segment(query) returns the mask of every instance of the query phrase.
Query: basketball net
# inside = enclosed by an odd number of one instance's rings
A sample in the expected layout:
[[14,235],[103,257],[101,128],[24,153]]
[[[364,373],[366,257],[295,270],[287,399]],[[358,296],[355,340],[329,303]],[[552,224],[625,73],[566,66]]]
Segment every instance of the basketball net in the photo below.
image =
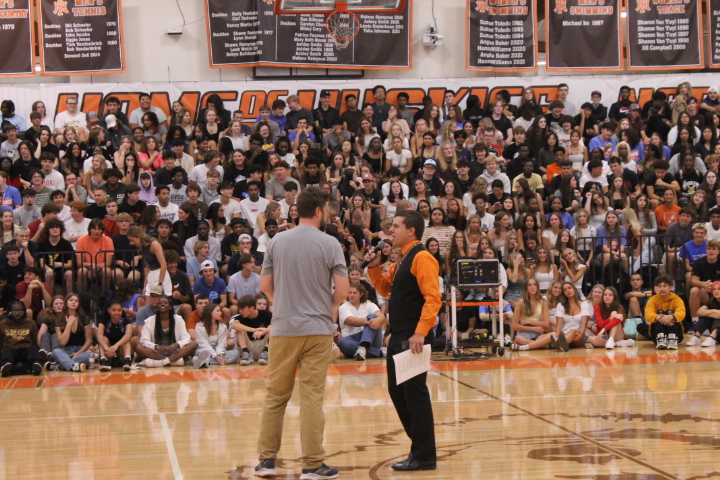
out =
[[354,13],[347,10],[347,4],[344,2],[336,2],[336,11],[330,14],[326,21],[326,26],[329,34],[333,40],[337,49],[343,49],[347,47],[352,39],[359,33],[361,25],[360,21]]

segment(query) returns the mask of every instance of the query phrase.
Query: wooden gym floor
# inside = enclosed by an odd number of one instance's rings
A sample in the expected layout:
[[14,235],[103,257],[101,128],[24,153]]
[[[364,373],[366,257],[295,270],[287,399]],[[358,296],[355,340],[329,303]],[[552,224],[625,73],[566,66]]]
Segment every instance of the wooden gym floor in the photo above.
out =
[[[568,352],[513,352],[502,358],[452,361],[441,355],[434,355],[433,372],[428,378],[434,406],[438,452],[438,470],[429,472],[395,473],[388,466],[406,455],[410,446],[387,395],[384,361],[376,360],[360,363],[350,360],[337,361],[329,368],[325,406],[327,464],[339,467],[343,479],[597,479],[601,480],[700,479],[720,478],[720,391],[720,354],[708,349],[682,347],[679,352],[658,352],[646,341],[640,347]],[[74,374],[50,372],[40,377],[14,377],[0,380],[0,480],[33,479],[72,480],[95,479],[109,480],[250,479],[255,462],[259,419],[264,393],[264,366],[228,366],[196,371],[188,367],[123,372]],[[288,408],[277,479],[300,478],[298,408],[293,397]]]

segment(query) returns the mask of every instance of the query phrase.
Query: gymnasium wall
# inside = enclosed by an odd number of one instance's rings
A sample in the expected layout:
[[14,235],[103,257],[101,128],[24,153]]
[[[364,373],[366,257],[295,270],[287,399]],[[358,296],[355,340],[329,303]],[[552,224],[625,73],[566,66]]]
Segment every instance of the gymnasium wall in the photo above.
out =
[[[209,69],[204,4],[203,0],[178,0],[186,20],[183,36],[167,36],[166,29],[184,23],[175,0],[123,0],[123,13],[127,71],[121,74],[44,77],[7,78],[0,82],[0,98],[14,99],[19,114],[26,116],[33,100],[43,99],[53,115],[63,93],[95,94],[84,106],[85,111],[92,110],[92,102],[111,92],[166,92],[170,102],[178,98],[182,92],[197,92],[197,99],[188,97],[187,107],[213,91],[239,91],[237,98],[228,102],[228,108],[242,108],[252,114],[259,105],[274,95],[283,98],[282,92],[296,93],[305,91],[302,102],[308,105],[317,104],[316,93],[322,88],[335,89],[339,95],[347,91],[358,91],[363,94],[376,83],[384,83],[388,88],[415,89],[411,103],[420,103],[419,94],[430,93],[440,103],[445,88],[462,89],[467,94],[492,95],[492,90],[510,87],[513,94],[526,85],[548,87],[546,95],[539,100],[544,104],[553,99],[553,88],[569,75],[546,76],[542,67],[536,76],[511,74],[490,77],[482,73],[465,70],[465,0],[435,0],[435,14],[439,31],[445,38],[444,45],[431,49],[422,45],[422,37],[432,19],[430,0],[413,0],[413,69],[405,71],[366,70],[364,80],[296,80],[254,81],[251,68]],[[681,74],[572,76],[570,99],[578,105],[589,98],[590,91],[597,89],[605,93],[604,103],[609,105],[621,84],[630,84],[642,99],[649,96],[655,88],[673,89],[679,82],[689,79],[701,94],[710,85],[720,83],[712,73]],[[152,101],[163,108],[165,100],[161,93]],[[248,90],[263,92],[259,95],[247,94]]]

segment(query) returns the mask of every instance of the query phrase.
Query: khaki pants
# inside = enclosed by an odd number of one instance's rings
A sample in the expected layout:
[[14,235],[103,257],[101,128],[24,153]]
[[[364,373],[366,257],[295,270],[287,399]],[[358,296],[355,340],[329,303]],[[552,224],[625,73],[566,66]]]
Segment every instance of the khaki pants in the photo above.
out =
[[291,397],[295,382],[296,370],[299,366],[301,447],[303,460],[303,468],[319,468],[324,461],[325,451],[323,447],[324,419],[323,405],[327,371],[331,356],[332,335],[313,335],[309,336],[287,337],[273,336],[269,345],[269,353],[268,376],[266,386],[267,390],[261,420],[261,431],[258,446],[259,460],[276,459],[281,445],[284,416],[287,403]]

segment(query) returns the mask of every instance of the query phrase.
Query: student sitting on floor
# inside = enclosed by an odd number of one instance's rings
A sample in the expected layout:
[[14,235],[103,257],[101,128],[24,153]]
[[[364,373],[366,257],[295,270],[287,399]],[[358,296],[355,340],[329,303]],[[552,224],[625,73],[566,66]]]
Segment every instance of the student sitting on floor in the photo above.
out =
[[699,320],[694,326],[696,333],[695,335],[699,338],[705,330],[710,330],[710,335],[700,345],[703,347],[711,347],[716,345],[717,341],[717,336],[720,329],[720,281],[716,281],[712,283],[711,292],[711,297],[709,301],[706,305],[702,305],[698,310]]
[[668,275],[659,275],[655,281],[655,294],[649,299],[645,309],[645,319],[650,325],[650,337],[655,342],[657,350],[676,350],[683,337],[683,330],[682,323],[687,313],[682,299],[671,291],[673,281]]
[[0,346],[2,350],[0,357],[0,372],[3,377],[7,377],[14,373],[19,375],[30,373],[37,376],[42,372],[43,367],[40,363],[38,348],[36,344],[37,336],[37,324],[27,317],[24,304],[19,301],[13,301],[10,305],[9,314],[6,319],[0,322]]
[[601,302],[594,306],[594,315],[598,330],[596,335],[589,337],[586,341],[586,348],[601,347],[611,350],[617,345],[623,347],[634,345],[634,340],[625,340],[625,335],[623,329],[623,322],[625,318],[625,311],[620,303],[617,291],[614,287],[605,287]]
[[221,365],[237,363],[239,356],[239,351],[234,349],[227,351],[228,328],[223,322],[222,310],[219,305],[210,303],[206,306],[203,311],[200,322],[196,326],[196,335],[198,346],[194,360],[194,368],[206,368],[210,365]]
[[644,316],[645,307],[649,299],[654,293],[650,290],[643,287],[643,276],[639,273],[633,273],[630,278],[630,285],[632,290],[625,294],[625,298],[628,302],[629,314],[628,318],[642,318],[643,322],[637,325],[637,340],[645,340],[649,339],[649,325],[644,322]]
[[554,340],[551,334],[545,334],[545,330],[549,325],[548,307],[547,302],[540,293],[539,285],[536,279],[530,277],[526,283],[522,296],[515,308],[512,323],[512,328],[517,334],[512,345],[512,350],[530,350],[544,348],[551,344]]
[[100,371],[110,371],[113,366],[118,367],[122,366],[124,371],[129,371],[131,366],[131,356],[132,352],[131,341],[134,323],[125,316],[121,302],[117,300],[112,300],[106,307],[103,321],[98,326],[96,337],[99,345],[100,355]]
[[245,366],[253,363],[256,359],[260,365],[267,365],[268,359],[268,343],[270,335],[272,317],[272,313],[266,309],[258,309],[256,298],[251,295],[244,295],[239,299],[238,304],[239,311],[238,315],[233,316],[230,322],[230,326],[236,333],[237,343],[243,355],[238,364]]
[[169,366],[184,366],[184,357],[191,355],[197,349],[197,342],[193,341],[186,329],[184,320],[179,316],[174,314],[169,298],[161,295],[157,302],[156,315],[146,319],[142,331],[140,343],[136,348],[137,354],[145,358],[144,366],[149,368]]
[[339,322],[342,338],[338,341],[338,346],[346,358],[353,358],[363,362],[366,358],[383,358],[382,344],[383,336],[383,328],[386,323],[385,317],[378,306],[367,300],[367,290],[360,284],[351,284],[348,293],[348,300],[339,307]]

